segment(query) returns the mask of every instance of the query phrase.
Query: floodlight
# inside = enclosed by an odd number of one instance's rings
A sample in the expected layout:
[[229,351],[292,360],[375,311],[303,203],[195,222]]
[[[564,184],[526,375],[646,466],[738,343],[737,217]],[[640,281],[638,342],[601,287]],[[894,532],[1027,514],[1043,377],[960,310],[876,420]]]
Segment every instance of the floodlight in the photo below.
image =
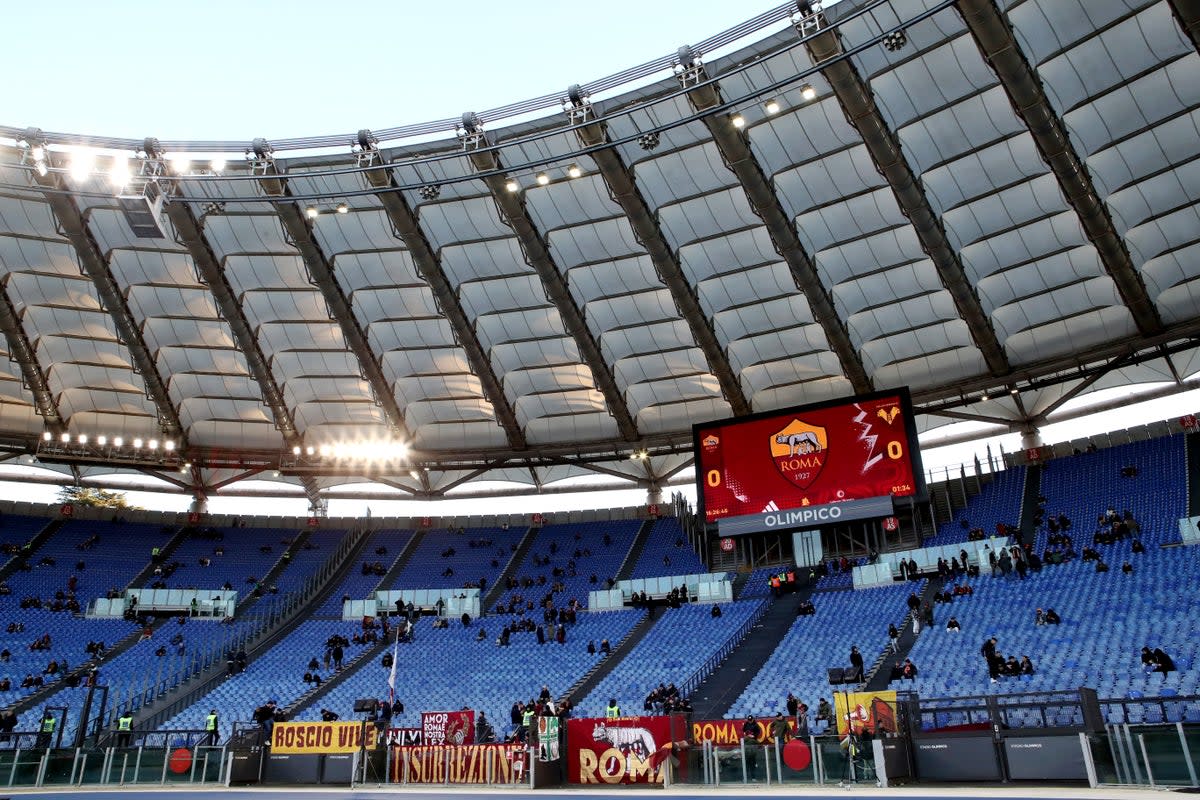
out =
[[322,458],[327,457],[331,454],[331,450],[330,445],[324,444],[319,447],[319,453]]
[[71,441],[71,437],[69,433],[65,432],[61,434],[60,439],[62,443],[68,443]]
[[741,129],[745,127],[746,122],[744,117],[740,114],[735,114],[730,117],[731,122],[735,128]]
[[72,154],[69,171],[72,178],[81,182],[89,178],[94,167],[95,157],[91,151],[83,150],[79,150]]
[[544,186],[550,184],[550,179],[549,175],[545,172],[539,172],[536,176],[536,181],[539,185]]
[[418,479],[419,481],[420,475],[416,470],[410,470],[410,476],[414,479]]
[[780,106],[777,100],[772,98],[766,102],[764,107],[767,114],[772,115],[778,114],[780,110]]
[[302,452],[302,448],[298,445],[292,447],[292,451],[293,455],[299,456]]
[[172,156],[169,160],[172,170],[177,174],[182,174],[187,172],[191,165],[191,158],[185,154],[177,154]]
[[349,205],[343,202],[339,204],[336,208],[337,214],[347,214],[349,210]]
[[817,93],[814,87],[809,84],[804,84],[800,90],[801,97],[806,101],[810,101],[816,98]]
[[175,448],[175,442],[170,439],[164,441],[163,445],[165,450],[169,452],[173,451]]
[[124,445],[123,438],[119,436],[113,438],[113,446],[118,448]]
[[107,438],[104,434],[97,437],[96,442],[98,446],[105,446],[107,443]]
[[903,30],[898,30],[883,36],[882,42],[886,50],[893,52],[900,50],[907,42],[907,37]]
[[53,437],[51,431],[44,431],[43,436],[43,441],[51,441]]
[[111,183],[114,188],[120,189],[128,185],[131,179],[131,175],[129,162],[126,157],[118,155],[113,157],[112,165],[109,177]]
[[428,184],[419,188],[419,195],[423,200],[430,201],[436,200],[440,195],[440,187],[435,184]]
[[651,151],[657,148],[660,142],[660,135],[656,132],[649,132],[639,136],[637,140],[638,145],[644,150]]
[[305,210],[305,214],[309,219],[313,219],[317,218],[320,213],[316,206],[308,206]]
[[506,190],[511,193],[517,193],[520,189],[520,184],[515,178],[511,178],[506,181],[505,186]]
[[133,439],[132,445],[135,449],[139,449],[143,446],[143,441],[140,437]]
[[306,449],[306,455],[311,456],[316,452],[314,447],[309,445]]
[[46,150],[44,146],[40,145],[35,145],[30,148],[30,156],[36,161],[41,161],[45,159]]
[[576,164],[572,164],[567,167],[567,174],[571,179],[578,178],[582,175],[582,169]]
[[86,445],[88,441],[88,436],[85,434],[80,434],[77,438],[77,443],[81,445]]
[[151,450],[157,450],[160,442],[156,439],[150,439],[147,444],[148,448]]
[[215,173],[220,173],[226,168],[227,162],[225,158],[219,158],[215,158],[210,161],[210,169]]

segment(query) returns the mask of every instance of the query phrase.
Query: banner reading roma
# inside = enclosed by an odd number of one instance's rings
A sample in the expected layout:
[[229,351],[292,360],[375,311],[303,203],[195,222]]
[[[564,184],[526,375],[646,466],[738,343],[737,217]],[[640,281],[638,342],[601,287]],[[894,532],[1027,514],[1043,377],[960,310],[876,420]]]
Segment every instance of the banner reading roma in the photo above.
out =
[[391,754],[390,769],[391,781],[396,783],[505,784],[520,784],[527,780],[527,754],[524,746],[512,744],[489,744],[483,745],[393,747]]
[[[340,722],[279,722],[274,725],[271,738],[271,753],[276,754],[321,754],[357,752],[362,745],[363,724],[356,721]],[[376,728],[368,723],[365,727],[367,749],[374,749],[376,742]]]
[[[710,741],[715,745],[737,745],[741,740],[744,720],[735,720],[722,719],[718,720],[704,720],[692,722],[692,743],[699,744],[706,741]],[[760,734],[756,740],[761,743],[767,743],[771,739],[769,731],[773,717],[765,717],[758,720],[760,727]],[[794,737],[796,728],[795,718],[787,718],[789,729]]]
[[457,745],[472,744],[474,740],[474,711],[464,711],[434,712],[421,712],[422,745]]
[[671,753],[670,720],[667,716],[625,717],[614,719],[569,719],[567,725],[568,763],[568,782],[577,784],[600,783],[662,783],[664,779],[664,764]]
[[834,696],[838,736],[843,739],[852,731],[856,736],[866,732],[874,734],[898,731],[896,691],[889,690],[874,692],[836,692]]

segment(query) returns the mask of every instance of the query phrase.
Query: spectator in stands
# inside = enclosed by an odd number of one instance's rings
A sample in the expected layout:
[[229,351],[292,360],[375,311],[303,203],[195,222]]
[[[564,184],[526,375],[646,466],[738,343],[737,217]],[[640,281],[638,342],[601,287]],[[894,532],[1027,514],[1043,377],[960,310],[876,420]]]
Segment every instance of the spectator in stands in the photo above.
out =
[[0,692],[6,692],[11,690],[11,680],[6,676],[0,679]]
[[722,616],[722,612],[718,604],[713,604],[709,615],[713,618],[719,618]]
[[1053,608],[1048,608],[1045,617],[1045,624],[1050,625],[1055,625],[1060,624],[1061,620],[1058,614],[1054,610]]
[[948,621],[946,625],[946,630],[952,632],[961,632],[961,626],[959,622],[955,616],[951,616]]
[[819,721],[825,720],[829,724],[834,724],[833,711],[831,706],[826,698],[822,697],[819,702],[817,712],[815,719]]
[[915,664],[909,659],[905,659],[902,669],[902,676],[904,679],[913,680],[917,677],[918,670]]
[[276,701],[272,699],[265,704],[255,709],[252,718],[254,722],[258,723],[263,733],[264,741],[270,741],[271,735],[275,721]]
[[742,725],[741,734],[743,739],[753,742],[757,742],[762,736],[762,729],[760,725],[753,715],[748,715]]
[[606,638],[601,640],[600,651],[603,654],[607,654],[611,653],[611,648],[608,640]]
[[1132,574],[1134,570],[1133,571],[1133,567],[1129,561],[1125,561],[1122,565],[1121,570],[1123,574]]
[[1015,656],[1010,655],[1005,662],[1002,673],[1007,676],[1018,676],[1020,673],[1020,665]]
[[336,721],[340,718],[338,714],[326,708],[322,708],[320,712],[321,718],[323,722],[332,722]]
[[481,642],[487,640],[487,633],[486,629],[481,626],[477,631],[476,640],[477,642]]
[[1042,608],[1037,608],[1035,615],[1035,625],[1038,626],[1046,624],[1045,614]]
[[1027,655],[1024,655],[1020,662],[1020,674],[1025,675],[1030,675],[1034,674],[1034,667],[1030,659]]
[[1136,554],[1141,554],[1145,552],[1145,548],[1143,544],[1140,539],[1135,538],[1131,545],[1131,551]]
[[1096,560],[1095,573],[1105,573],[1109,571],[1109,566],[1101,559]]
[[887,635],[889,640],[889,647],[892,653],[896,653],[898,650],[898,641],[900,634],[894,623],[889,623]]
[[1165,674],[1175,670],[1176,666],[1172,658],[1168,655],[1160,647],[1154,649],[1152,656],[1154,666],[1151,671],[1158,672]]
[[856,679],[861,679],[864,673],[864,659],[857,646],[852,646],[849,656],[850,663],[853,668]]
[[770,726],[770,735],[772,740],[777,744],[781,745],[785,744],[789,741],[791,732],[790,725],[781,712],[777,712],[776,716]]
[[918,611],[920,607],[920,599],[916,593],[910,593],[910,594],[906,602],[909,609],[914,613]]

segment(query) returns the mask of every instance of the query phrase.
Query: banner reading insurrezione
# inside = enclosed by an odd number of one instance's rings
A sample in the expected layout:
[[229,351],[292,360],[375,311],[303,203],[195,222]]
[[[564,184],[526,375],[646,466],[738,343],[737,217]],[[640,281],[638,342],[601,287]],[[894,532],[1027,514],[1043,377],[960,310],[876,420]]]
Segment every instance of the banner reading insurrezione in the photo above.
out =
[[[271,739],[271,753],[276,754],[324,754],[357,752],[362,746],[363,723],[358,721],[338,722],[279,722],[274,724]],[[365,726],[367,750],[375,748],[376,727],[369,723]]]
[[506,784],[519,784],[527,780],[527,755],[524,746],[515,744],[488,744],[484,745],[394,747],[391,752],[390,779],[393,783]]

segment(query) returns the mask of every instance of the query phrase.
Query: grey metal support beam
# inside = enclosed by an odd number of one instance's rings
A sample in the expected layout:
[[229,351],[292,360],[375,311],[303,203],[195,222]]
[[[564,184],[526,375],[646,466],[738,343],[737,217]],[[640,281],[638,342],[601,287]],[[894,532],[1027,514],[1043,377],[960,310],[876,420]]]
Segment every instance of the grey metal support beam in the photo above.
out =
[[0,283],[0,328],[5,338],[10,358],[19,365],[24,383],[32,393],[36,412],[51,432],[59,434],[67,427],[65,421],[60,415],[55,397],[49,387],[46,376],[37,358],[35,349],[26,334],[6,287]]
[[[843,52],[839,35],[835,30],[826,28],[808,40],[806,45],[813,62],[818,65],[834,92],[848,121],[859,133],[877,169],[887,180],[901,209],[912,224],[925,251],[931,259],[943,284],[952,296],[958,311],[966,323],[993,376],[1004,376],[1011,372],[1007,357],[973,287],[968,280],[958,255],[950,245],[940,218],[936,215],[913,170],[906,160],[896,136],[887,126],[870,90],[849,58],[826,63]],[[826,21],[820,16],[819,23],[823,27]]]
[[390,170],[381,168],[367,173],[367,180],[374,187],[381,189],[375,196],[379,199],[397,234],[405,244],[421,276],[428,284],[440,309],[445,315],[466,355],[473,372],[480,380],[485,395],[492,405],[498,421],[505,431],[510,449],[518,451],[526,449],[527,445],[523,430],[501,382],[440,262],[439,258],[420,227],[417,216],[396,186],[395,179]]
[[[711,323],[700,304],[697,293],[685,275],[677,257],[669,245],[656,218],[635,182],[632,172],[615,149],[606,148],[591,154],[613,198],[622,208],[638,240],[646,250],[663,282],[671,293],[677,309],[689,327],[734,414],[740,416],[750,414],[753,410],[731,365],[727,353],[718,340]],[[578,140],[586,147],[595,147],[609,140],[604,123],[593,123],[576,129]]]
[[1178,24],[1197,50],[1200,50],[1200,0],[1169,0],[1169,4]]
[[[762,220],[776,250],[784,259],[797,286],[807,299],[814,318],[821,325],[831,349],[838,357],[845,375],[858,394],[873,391],[874,387],[844,323],[837,312],[831,295],[822,282],[818,270],[801,243],[793,224],[753,153],[744,134],[732,125],[725,115],[709,114],[703,120],[729,169],[736,175],[751,206]],[[707,84],[688,91],[688,98],[694,109],[700,111],[720,105],[722,97],[716,84]],[[697,64],[692,71],[684,70],[679,77],[686,81],[693,75],[707,81],[704,68]]]
[[1144,335],[1152,335],[1162,331],[1163,323],[1123,240],[1116,230],[1107,208],[1099,197],[1087,168],[1073,148],[1064,125],[1050,104],[1040,81],[1021,49],[1007,20],[993,0],[958,0],[957,7],[981,52],[998,77],[1015,111],[1029,129],[1041,156],[1051,168],[1065,197],[1077,213],[1086,234],[1095,247],[1106,270],[1114,281],[1140,332]]
[[50,173],[44,176],[34,176],[39,184],[49,190],[43,193],[65,235],[75,251],[84,270],[95,286],[100,300],[112,319],[119,337],[130,353],[134,369],[143,379],[148,396],[155,405],[162,433],[178,440],[181,450],[186,450],[186,434],[175,406],[130,307],[73,196],[59,190],[66,188],[59,173]]
[[518,238],[526,259],[538,274],[549,298],[553,302],[575,342],[585,363],[589,366],[595,382],[615,420],[622,439],[629,442],[638,441],[639,435],[635,423],[611,369],[604,359],[598,343],[588,327],[582,311],[571,294],[566,281],[554,262],[547,246],[529,214],[521,193],[508,191],[504,177],[497,172],[501,167],[496,151],[484,149],[470,150],[470,159],[478,171],[494,173],[483,178],[503,218]]
[[[207,285],[222,315],[227,322],[252,375],[262,391],[264,403],[271,412],[275,427],[280,431],[286,446],[290,448],[303,445],[303,439],[295,425],[293,416],[253,330],[219,260],[204,235],[202,226],[192,210],[184,201],[166,203],[165,210],[179,240],[186,248],[200,276]],[[311,476],[303,476],[301,480],[307,497],[314,508],[320,505],[319,487]],[[194,473],[199,484],[198,466]]]

